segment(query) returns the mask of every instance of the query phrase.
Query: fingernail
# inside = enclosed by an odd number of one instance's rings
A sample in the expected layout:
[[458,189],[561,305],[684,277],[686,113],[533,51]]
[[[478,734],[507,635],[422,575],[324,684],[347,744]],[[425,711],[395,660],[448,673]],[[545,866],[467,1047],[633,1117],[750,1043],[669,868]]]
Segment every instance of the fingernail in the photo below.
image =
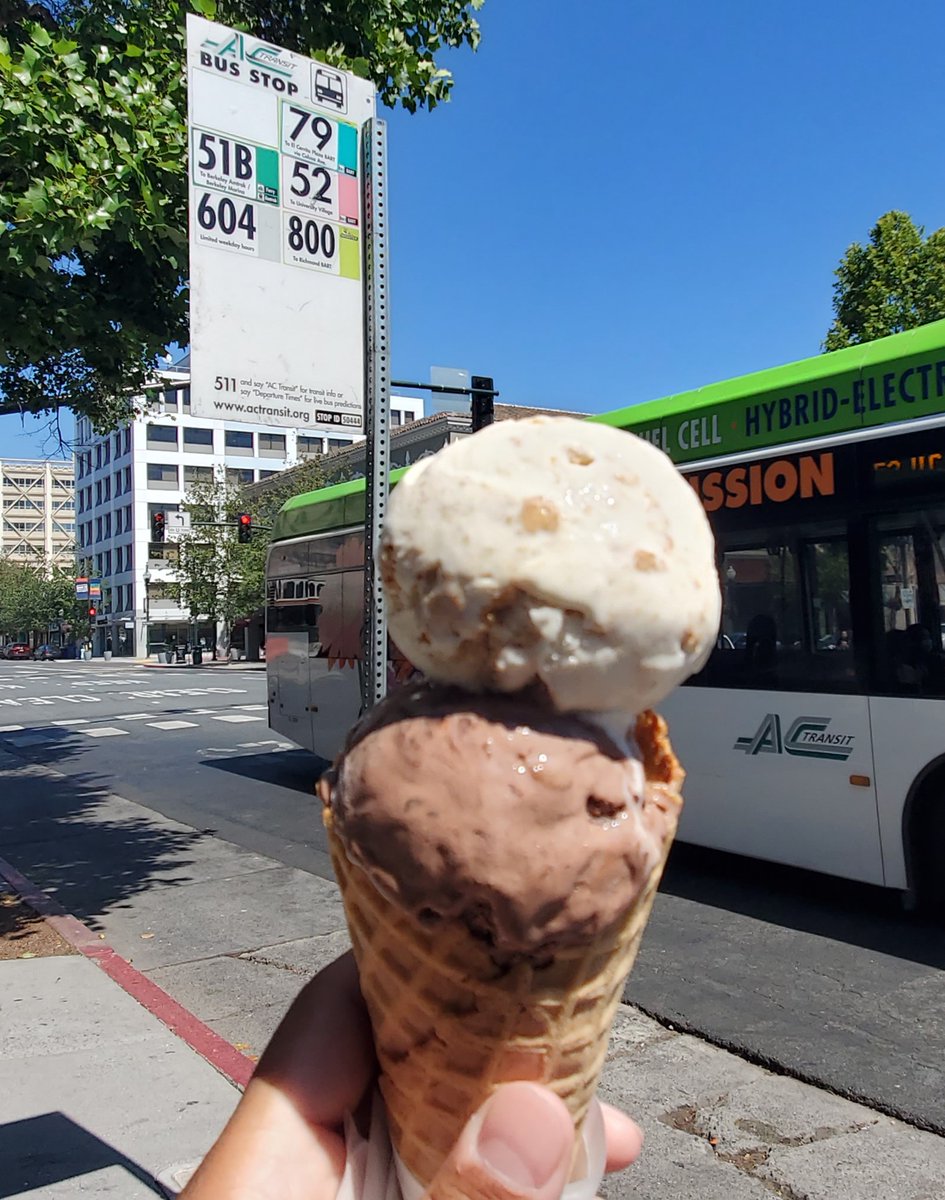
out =
[[518,1190],[541,1188],[569,1164],[574,1138],[573,1125],[563,1103],[552,1092],[531,1083],[511,1083],[498,1088],[483,1108],[482,1122],[476,1144],[479,1157],[488,1171],[508,1185]]

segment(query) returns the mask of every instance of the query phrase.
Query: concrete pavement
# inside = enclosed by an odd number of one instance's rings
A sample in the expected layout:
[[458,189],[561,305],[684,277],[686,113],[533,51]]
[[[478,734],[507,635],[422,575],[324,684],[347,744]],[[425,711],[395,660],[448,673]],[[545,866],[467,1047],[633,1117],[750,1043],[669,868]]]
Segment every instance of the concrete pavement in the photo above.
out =
[[0,961],[0,1197],[48,1198],[113,1196],[139,1200],[172,1194],[161,1185],[183,1182],[187,1168],[205,1153],[240,1096],[238,1090],[191,1048],[84,956]]
[[[6,851],[17,868],[80,917],[93,936],[241,1052],[257,1055],[302,981],[348,945],[340,900],[333,884],[174,821],[111,793],[82,806],[81,818],[42,799],[60,791],[55,771],[5,756],[0,766],[5,831],[19,827],[16,845]],[[0,1180],[19,1180],[0,1196],[152,1195],[154,1177],[202,1153],[232,1106],[236,1094],[230,1084],[85,957],[0,962],[0,1121]],[[602,1087],[602,1095],[632,1112],[646,1129],[647,1147],[641,1164],[604,1184],[609,1200],[788,1198],[923,1200],[945,1194],[945,1140],[783,1075],[779,1075],[658,1023],[625,1004],[618,1016]]]

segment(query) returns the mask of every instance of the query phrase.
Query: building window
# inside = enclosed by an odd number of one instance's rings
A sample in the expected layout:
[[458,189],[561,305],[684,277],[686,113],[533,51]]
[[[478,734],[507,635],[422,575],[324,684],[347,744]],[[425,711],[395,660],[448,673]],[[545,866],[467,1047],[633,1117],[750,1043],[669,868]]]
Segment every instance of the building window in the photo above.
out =
[[402,422],[402,417],[401,410],[392,408],[390,411],[391,424],[398,427]]
[[226,481],[228,484],[242,486],[254,482],[254,471],[251,469],[237,469],[231,468],[226,470]]
[[[167,514],[172,513],[177,513],[180,509],[180,505],[176,503],[163,504],[157,503],[148,503],[148,524],[150,529],[150,523],[153,516],[159,513]],[[132,528],[129,523],[128,528]]]
[[116,497],[122,493],[122,473],[119,469],[114,476],[114,494]]
[[105,502],[110,501],[111,495],[111,481],[109,477],[104,480],[104,486],[103,497]]
[[178,432],[176,426],[152,424],[148,423],[146,433],[146,444],[148,448],[156,448],[161,449],[167,446],[178,446]]
[[279,473],[273,470],[260,470],[258,474],[259,481],[270,478]]
[[108,540],[111,536],[111,514],[106,514],[104,518],[104,538]]
[[347,439],[327,438],[329,449],[338,449],[347,447],[351,444]]
[[147,463],[147,479],[150,486],[155,488],[176,489],[178,485],[178,468],[176,464],[154,463]]
[[130,424],[124,431],[124,453],[130,453],[131,449],[132,431]]
[[405,424],[413,422],[415,419],[415,412],[406,410],[404,412],[404,422]]
[[101,505],[102,501],[102,482],[98,481],[96,484],[96,506]]
[[123,517],[124,509],[117,509],[115,516],[115,530],[116,534],[121,534],[123,527]]
[[303,457],[320,454],[323,452],[323,442],[322,438],[303,435],[299,435],[297,439],[297,450],[299,455]]
[[112,560],[112,554],[110,550],[105,552],[104,557],[103,569],[106,577],[111,576]]
[[225,447],[227,452],[245,454],[252,454],[253,450],[253,433],[245,431],[225,430]]
[[121,431],[114,433],[114,455],[116,458],[120,456],[121,452]]
[[213,448],[213,430],[209,428],[184,427],[183,434],[183,442],[185,450],[193,450],[199,452],[211,452]]
[[286,452],[286,438],[285,434],[261,433],[259,437],[259,456],[264,457],[276,457],[285,458]]
[[96,469],[100,469],[102,465],[102,445],[98,444],[96,447]]
[[178,411],[178,396],[176,391],[167,390],[160,394],[163,406],[166,411]]
[[199,466],[185,465],[183,469],[184,484],[208,483],[213,481],[214,475],[213,466]]
[[111,455],[110,450],[110,443],[106,440],[103,445],[103,465],[109,465]]

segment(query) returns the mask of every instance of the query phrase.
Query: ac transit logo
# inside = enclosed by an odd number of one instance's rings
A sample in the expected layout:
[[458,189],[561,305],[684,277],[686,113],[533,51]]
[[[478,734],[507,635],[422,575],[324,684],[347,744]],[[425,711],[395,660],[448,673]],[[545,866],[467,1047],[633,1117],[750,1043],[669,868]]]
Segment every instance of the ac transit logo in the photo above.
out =
[[[201,43],[201,61],[204,66],[216,65],[218,69],[225,71],[225,62],[230,59],[230,73],[236,75],[241,74],[237,63],[241,62],[266,74],[291,78],[294,73],[292,60],[280,49],[266,43],[247,38],[241,33],[234,32],[219,41],[208,38]],[[261,82],[260,78],[254,78],[252,71],[250,77],[253,82]]]
[[786,734],[782,736],[781,717],[777,714],[768,713],[753,736],[737,738],[733,748],[751,755],[766,754],[781,754],[839,761],[846,761],[853,752],[855,739],[854,734],[832,733],[827,731],[832,719],[827,717],[799,716],[790,726]]

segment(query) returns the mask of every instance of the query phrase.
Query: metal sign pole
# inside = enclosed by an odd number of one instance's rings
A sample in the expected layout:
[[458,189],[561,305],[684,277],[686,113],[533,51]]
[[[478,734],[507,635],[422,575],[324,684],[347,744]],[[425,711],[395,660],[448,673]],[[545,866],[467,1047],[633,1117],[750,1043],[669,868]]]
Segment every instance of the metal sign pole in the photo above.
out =
[[385,121],[373,117],[365,124],[362,146],[365,228],[365,377],[366,489],[363,649],[362,702],[365,711],[384,698],[387,690],[387,625],[382,581],[376,563],[376,552],[386,512],[389,488],[390,436],[390,384],[388,295],[387,172],[387,134]]

